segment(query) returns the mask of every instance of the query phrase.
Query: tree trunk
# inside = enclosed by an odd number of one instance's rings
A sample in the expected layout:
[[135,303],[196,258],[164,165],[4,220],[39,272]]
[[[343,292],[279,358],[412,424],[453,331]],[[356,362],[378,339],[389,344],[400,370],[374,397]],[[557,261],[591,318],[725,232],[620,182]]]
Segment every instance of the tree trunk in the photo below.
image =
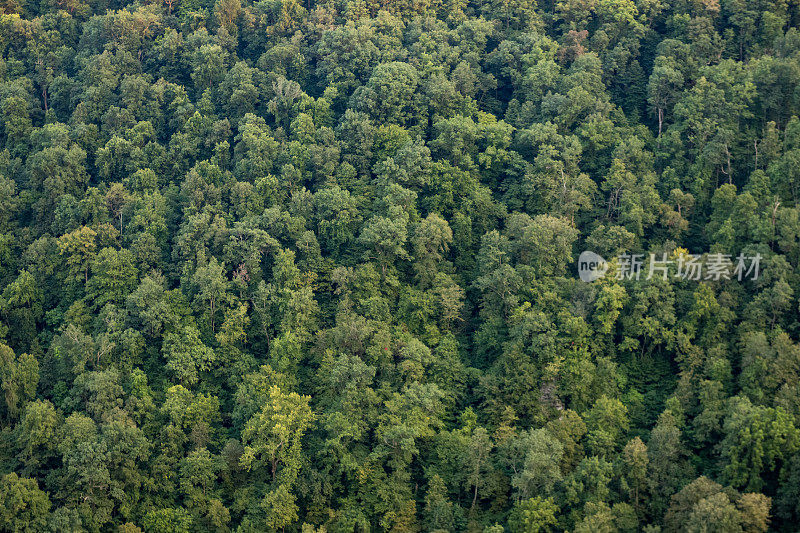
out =
[[658,108],[658,146],[660,149],[660,142],[662,134],[663,118],[663,108]]

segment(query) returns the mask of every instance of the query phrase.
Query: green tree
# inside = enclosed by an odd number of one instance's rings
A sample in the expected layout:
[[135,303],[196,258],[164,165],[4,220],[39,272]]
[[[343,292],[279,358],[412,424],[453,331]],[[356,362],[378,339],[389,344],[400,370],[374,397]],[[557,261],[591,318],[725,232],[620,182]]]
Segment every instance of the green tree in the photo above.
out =
[[585,417],[587,429],[587,444],[589,451],[599,455],[610,456],[619,445],[620,439],[625,436],[629,428],[628,410],[618,399],[610,399],[602,395],[595,403]]
[[525,432],[507,442],[508,451],[506,453],[511,461],[512,473],[511,484],[517,493],[517,499],[521,501],[527,501],[535,494],[551,494],[556,484],[562,480],[561,463],[563,455],[563,445],[557,440],[545,429],[538,429]]
[[191,386],[197,383],[200,372],[209,372],[216,358],[214,351],[202,342],[199,331],[195,327],[185,326],[182,330],[165,334],[162,349],[168,368],[182,384]]
[[763,476],[780,468],[780,464],[800,448],[800,433],[796,427],[794,417],[779,407],[773,408],[752,405],[748,399],[735,397],[730,400],[726,412],[723,430],[725,437],[720,445],[724,477],[731,485],[757,491],[765,485]]
[[301,459],[301,441],[304,434],[314,420],[314,416],[309,406],[309,397],[296,394],[283,392],[277,385],[273,385],[269,391],[266,404],[248,421],[242,434],[245,447],[241,462],[246,469],[263,468],[271,475],[273,482],[292,484],[297,476]]
[[40,531],[46,530],[51,506],[51,502],[46,493],[39,489],[36,479],[22,478],[13,472],[0,477],[0,520],[0,525],[5,530],[16,533]]
[[65,256],[66,263],[69,269],[69,274],[71,278],[79,280],[83,278],[84,282],[88,283],[89,270],[97,248],[96,238],[98,233],[84,225],[74,231],[59,238],[58,243],[60,254]]
[[4,289],[0,301],[0,312],[4,316],[9,327],[8,336],[10,342],[19,349],[30,349],[37,336],[37,327],[44,317],[43,300],[43,294],[33,275],[27,270],[22,270],[17,278]]
[[4,410],[8,418],[15,419],[20,411],[28,401],[34,399],[36,390],[39,380],[39,364],[35,357],[29,354],[23,354],[16,356],[11,348],[4,344],[0,343],[0,382],[4,395]]
[[205,265],[198,267],[193,276],[192,281],[196,288],[195,302],[201,308],[208,321],[212,333],[216,331],[215,320],[222,308],[232,300],[229,291],[230,282],[227,277],[224,263],[221,263],[213,256]]
[[138,284],[138,273],[132,253],[128,249],[117,250],[110,247],[102,248],[92,262],[92,276],[87,286],[87,294],[92,301],[95,309],[100,309],[105,305],[109,303],[121,305]]
[[552,531],[553,527],[557,524],[557,516],[559,509],[555,504],[552,498],[548,498],[544,499],[538,496],[521,501],[515,505],[509,518],[509,525],[511,531],[523,533],[536,533]]

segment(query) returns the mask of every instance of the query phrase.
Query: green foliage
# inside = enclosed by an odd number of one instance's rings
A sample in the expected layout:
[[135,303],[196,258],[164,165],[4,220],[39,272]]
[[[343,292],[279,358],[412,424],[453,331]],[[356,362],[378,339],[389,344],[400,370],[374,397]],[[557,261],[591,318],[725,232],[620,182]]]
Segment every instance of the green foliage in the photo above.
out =
[[543,499],[537,496],[526,500],[516,504],[509,518],[509,527],[511,531],[523,533],[538,533],[551,531],[553,526],[557,524],[556,516],[559,510],[551,498]]
[[42,531],[47,527],[47,520],[51,507],[51,503],[46,493],[40,490],[36,481],[28,478],[20,478],[13,472],[3,476],[0,481],[0,525],[4,530],[16,533]]
[[[800,520],[800,67],[800,6],[796,1],[516,0],[409,0],[318,2],[294,0],[2,1],[0,11],[0,531],[249,532],[711,531],[751,533],[795,530]],[[760,256],[758,276],[682,279],[678,274],[692,255]],[[575,275],[576,260],[585,249],[602,255],[613,270],[588,284]],[[613,275],[623,253],[645,259],[639,279]],[[651,254],[667,267],[647,280]]]

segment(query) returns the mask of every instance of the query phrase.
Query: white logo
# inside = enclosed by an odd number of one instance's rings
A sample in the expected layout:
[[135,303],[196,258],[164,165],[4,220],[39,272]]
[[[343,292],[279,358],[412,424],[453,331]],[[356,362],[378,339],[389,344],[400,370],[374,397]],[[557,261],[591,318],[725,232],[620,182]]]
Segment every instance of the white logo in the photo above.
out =
[[[659,257],[656,253],[649,253],[649,269],[646,254],[634,254],[624,253],[616,257],[615,268],[613,274],[617,280],[641,280],[645,274],[647,280],[659,277],[663,279],[678,278],[684,280],[725,282],[735,279],[741,281],[748,279],[757,280],[761,271],[761,255],[757,253],[753,256],[747,256],[742,253],[735,257],[730,254],[717,253],[693,254],[683,251],[672,256],[662,252]],[[611,266],[601,255],[587,250],[581,253],[578,260],[578,275],[583,282],[591,282],[604,277]]]
[[580,254],[578,261],[578,273],[581,280],[585,282],[591,282],[603,277],[609,269],[609,264],[603,257],[596,253],[589,251],[585,251]]

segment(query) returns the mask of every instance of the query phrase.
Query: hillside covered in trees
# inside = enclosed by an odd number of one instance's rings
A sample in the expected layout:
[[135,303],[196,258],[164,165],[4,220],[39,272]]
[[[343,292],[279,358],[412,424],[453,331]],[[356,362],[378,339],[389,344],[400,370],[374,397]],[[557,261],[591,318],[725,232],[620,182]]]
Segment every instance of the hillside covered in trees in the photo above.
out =
[[[214,0],[0,0],[0,531],[21,532],[557,532],[796,532],[800,523],[800,343],[800,3],[796,0]],[[588,249],[617,266],[632,253],[662,259],[663,276],[605,276],[588,284],[577,276],[577,258]],[[688,278],[679,272],[688,257],[760,257],[758,273]]]

